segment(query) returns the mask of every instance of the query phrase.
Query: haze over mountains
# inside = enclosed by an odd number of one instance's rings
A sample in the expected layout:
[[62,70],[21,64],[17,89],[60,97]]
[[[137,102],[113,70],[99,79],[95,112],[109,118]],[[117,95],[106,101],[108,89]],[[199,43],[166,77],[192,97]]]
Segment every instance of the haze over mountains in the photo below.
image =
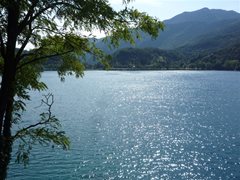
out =
[[108,53],[113,54],[112,66],[117,68],[136,67],[141,68],[145,67],[162,69],[169,68],[188,68],[211,69],[233,69],[237,70],[240,69],[240,14],[236,12],[230,11],[204,8],[193,12],[184,12],[164,22],[166,26],[164,32],[160,32],[159,36],[156,40],[152,40],[150,36],[142,33],[142,40],[136,40],[136,46],[131,46],[130,44],[122,42],[119,48],[114,50],[109,50],[106,45],[99,41],[97,46],[101,48]]

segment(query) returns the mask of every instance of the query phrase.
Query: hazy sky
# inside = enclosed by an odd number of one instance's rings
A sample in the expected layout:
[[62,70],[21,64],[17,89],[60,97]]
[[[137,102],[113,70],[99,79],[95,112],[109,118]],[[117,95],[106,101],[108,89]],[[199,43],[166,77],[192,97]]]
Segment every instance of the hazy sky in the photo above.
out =
[[[239,12],[240,12],[240,0],[134,0],[130,5],[140,10],[141,11],[147,12],[148,14],[152,16],[157,17],[161,20],[165,20],[170,18],[185,11],[192,11],[200,9],[204,7],[207,7],[211,9],[218,9],[233,10]],[[122,4],[122,0],[109,0],[109,1],[114,7],[118,9],[123,7]]]
[[[134,0],[127,6],[132,7],[133,7],[137,9],[142,12],[147,12],[148,14],[161,20],[166,20],[171,18],[183,12],[188,11],[194,11],[206,7],[210,9],[216,9],[233,10],[240,13],[240,0]],[[122,4],[123,0],[108,0],[115,9],[123,9],[124,7],[123,2]],[[105,36],[104,34],[99,32],[100,31],[94,31],[93,34],[100,38]],[[90,33],[86,33],[87,36]]]

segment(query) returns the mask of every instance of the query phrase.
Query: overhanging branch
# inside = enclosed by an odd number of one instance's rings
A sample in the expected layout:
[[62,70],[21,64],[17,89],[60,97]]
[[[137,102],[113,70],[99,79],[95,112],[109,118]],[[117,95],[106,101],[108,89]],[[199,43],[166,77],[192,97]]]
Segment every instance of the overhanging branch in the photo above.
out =
[[78,9],[76,8],[72,4],[62,1],[58,1],[60,2],[51,3],[47,6],[42,8],[43,9],[41,9],[35,14],[33,16],[33,13],[31,19],[29,16],[29,20],[24,23],[23,26],[23,27],[28,25],[29,24],[30,24],[42,14],[46,11],[50,9],[52,9],[58,6],[63,5],[70,6],[75,9]]
[[51,121],[54,116],[52,114],[51,110],[52,106],[54,103],[54,96],[51,94],[49,94],[44,96],[45,98],[45,100],[42,100],[42,104],[40,106],[43,104],[47,105],[48,109],[46,115],[47,113],[47,117],[46,120],[42,121],[39,122],[28,126],[18,131],[17,132],[12,138],[14,139],[18,137],[18,136],[22,136],[20,135],[28,130],[41,125],[45,125]]
[[40,0],[34,0],[27,13],[25,17],[21,23],[20,21],[19,28],[20,33],[24,28],[25,27],[27,26],[29,18],[32,16],[34,11],[33,11],[35,7],[39,1]]
[[43,56],[36,58],[33,59],[18,66],[17,69],[17,70],[20,69],[26,65],[36,62],[40,60],[53,57],[60,56],[73,52],[73,50],[71,50],[61,53],[57,53],[49,55]]
[[21,58],[20,58],[22,53],[24,50],[29,41],[29,40],[31,37],[33,29],[32,28],[30,23],[29,27],[29,31],[27,35],[25,40],[24,41],[22,45],[18,51],[16,57],[17,61],[19,62]]

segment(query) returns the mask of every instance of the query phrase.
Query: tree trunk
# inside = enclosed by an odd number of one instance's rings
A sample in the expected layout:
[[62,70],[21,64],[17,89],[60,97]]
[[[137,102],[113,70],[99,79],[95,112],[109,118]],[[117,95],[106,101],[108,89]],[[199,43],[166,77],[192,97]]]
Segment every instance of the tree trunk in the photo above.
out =
[[0,98],[0,137],[2,134],[3,124],[5,112],[7,104],[7,97],[6,99],[7,95],[7,90],[4,90],[7,88],[3,88],[3,81],[1,85]]
[[8,95],[8,76],[6,72],[5,67],[4,69],[5,71],[3,73],[1,85],[0,94],[0,137],[2,134],[3,124],[5,112],[6,111]]
[[3,135],[5,138],[9,138],[11,137],[11,133],[12,119],[13,108],[14,98],[14,92],[13,94],[12,92],[11,97],[9,97],[6,110],[4,123],[3,128],[4,126],[3,131]]
[[[12,143],[11,138],[7,138],[2,135],[2,130],[7,136],[10,135],[12,114],[10,115],[12,112],[13,102],[13,96],[15,92],[15,81],[16,73],[17,61],[15,57],[15,53],[17,38],[19,34],[18,30],[19,12],[19,1],[12,0],[8,0],[6,4],[7,4],[7,31],[6,50],[4,54],[4,65],[0,90],[0,179],[5,179],[6,175],[7,166],[10,160],[11,147]],[[3,130],[3,124],[7,128]]]
[[7,19],[8,23],[7,28],[7,38],[6,49],[6,53],[4,57],[4,67],[0,92],[0,135],[2,135],[3,125],[5,123],[10,123],[8,122],[4,122],[4,115],[6,115],[6,112],[9,101],[12,96],[11,96],[14,91],[14,84],[16,73],[17,60],[15,58],[15,52],[18,33],[19,8],[18,1],[10,0],[8,2],[7,12],[8,16]]
[[7,168],[11,158],[12,146],[12,140],[10,139],[6,139],[0,136],[0,180],[4,180],[7,176]]
[[13,101],[12,100],[14,92],[14,85],[16,72],[15,67],[9,67],[11,68],[6,68],[6,69],[3,74],[2,79],[2,81],[0,93],[0,135],[2,134],[3,126],[3,124],[7,123],[9,123],[4,121],[4,115],[8,116],[10,115],[6,113],[7,109],[7,108],[11,109],[13,105]]

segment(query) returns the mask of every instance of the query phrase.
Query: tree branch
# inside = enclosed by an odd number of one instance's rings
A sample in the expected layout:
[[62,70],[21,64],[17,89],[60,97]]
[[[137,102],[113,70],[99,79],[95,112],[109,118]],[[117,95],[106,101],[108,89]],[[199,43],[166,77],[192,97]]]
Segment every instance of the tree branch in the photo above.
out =
[[43,59],[54,57],[63,55],[73,52],[73,50],[70,50],[62,53],[58,53],[50,55],[43,56],[33,59],[30,61],[24,63],[17,67],[17,70],[20,69],[26,65],[36,62]]
[[35,7],[39,1],[40,0],[34,0],[27,13],[25,17],[22,21],[22,22],[19,23],[19,32],[21,32],[24,28],[25,27],[28,25],[28,19],[33,15],[33,11]]
[[36,127],[40,125],[43,125],[49,123],[54,116],[52,116],[52,114],[51,109],[54,102],[54,96],[52,94],[49,94],[44,96],[45,98],[45,100],[42,100],[42,104],[40,106],[43,104],[44,104],[48,106],[48,109],[46,114],[48,115],[46,120],[45,121],[41,121],[37,123],[30,125],[18,131],[17,132],[12,138],[13,139],[17,138],[20,134],[21,136],[21,133],[25,132],[30,129]]
[[42,9],[41,9],[33,16],[25,23],[25,26],[29,24],[30,24],[43,13],[49,9],[51,9],[60,5],[64,5],[73,7],[75,8],[73,5],[66,2],[61,1],[59,2],[58,2],[50,4]]
[[22,53],[24,50],[29,41],[30,37],[31,39],[32,32],[31,23],[29,26],[29,34],[28,32],[27,36],[22,45],[18,51],[16,55],[16,58],[18,62],[22,59],[20,58]]

